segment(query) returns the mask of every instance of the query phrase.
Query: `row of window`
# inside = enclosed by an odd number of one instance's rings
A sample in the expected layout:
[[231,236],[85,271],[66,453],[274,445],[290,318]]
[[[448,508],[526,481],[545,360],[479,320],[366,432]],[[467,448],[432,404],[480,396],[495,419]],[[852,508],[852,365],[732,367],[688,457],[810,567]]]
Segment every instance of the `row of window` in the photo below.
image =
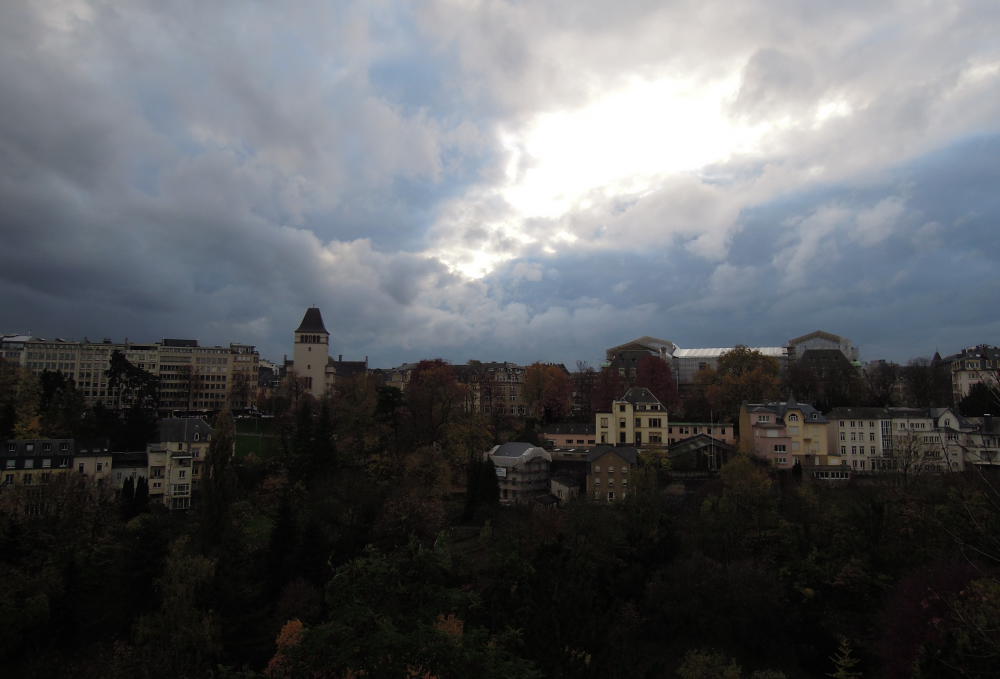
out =
[[[605,471],[609,474],[615,473],[615,466],[608,466]],[[593,473],[600,473],[601,469],[600,465],[593,465]],[[629,466],[621,466],[620,469],[623,474],[628,474]]]
[[[53,444],[50,442],[44,442],[40,444],[42,452],[50,452],[53,448]],[[25,444],[25,453],[33,453],[35,449],[35,442],[30,442]],[[59,449],[61,452],[65,452],[69,450],[69,442],[59,442]],[[8,445],[8,453],[16,453],[17,449],[17,443],[9,442]]]

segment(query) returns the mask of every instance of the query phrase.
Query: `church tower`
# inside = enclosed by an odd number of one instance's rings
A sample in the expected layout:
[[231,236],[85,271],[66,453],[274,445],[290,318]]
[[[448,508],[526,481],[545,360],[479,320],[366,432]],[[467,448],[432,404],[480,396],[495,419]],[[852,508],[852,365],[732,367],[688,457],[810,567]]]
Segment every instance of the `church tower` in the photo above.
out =
[[310,306],[306,312],[299,326],[294,332],[293,368],[298,377],[304,379],[308,393],[321,398],[326,392],[326,370],[329,359],[329,333],[325,328],[319,308]]

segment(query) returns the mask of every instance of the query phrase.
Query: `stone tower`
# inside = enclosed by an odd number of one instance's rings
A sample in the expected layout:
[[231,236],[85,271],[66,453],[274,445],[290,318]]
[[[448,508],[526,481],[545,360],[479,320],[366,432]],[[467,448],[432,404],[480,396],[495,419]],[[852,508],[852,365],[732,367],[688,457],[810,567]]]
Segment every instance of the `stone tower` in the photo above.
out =
[[294,332],[294,342],[293,365],[297,377],[305,379],[306,391],[317,397],[322,397],[327,390],[326,371],[329,360],[329,333],[325,328],[319,308],[310,306],[306,312],[299,326]]

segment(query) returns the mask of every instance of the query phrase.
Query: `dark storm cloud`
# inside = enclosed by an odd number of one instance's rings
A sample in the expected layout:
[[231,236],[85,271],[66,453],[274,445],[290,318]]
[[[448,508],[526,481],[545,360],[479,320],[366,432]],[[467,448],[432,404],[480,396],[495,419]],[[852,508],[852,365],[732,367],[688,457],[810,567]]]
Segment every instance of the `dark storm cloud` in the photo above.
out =
[[[867,356],[899,358],[999,338],[995,317],[998,204],[998,10],[993,4],[955,3],[941,10],[900,3],[779,3],[767,11],[709,2],[493,3],[477,6],[431,1],[410,6],[315,2],[276,9],[265,4],[176,2],[13,2],[0,5],[0,282],[0,330],[79,338],[193,336],[206,343],[250,342],[279,359],[306,305],[320,305],[334,338],[334,352],[384,365],[438,355],[453,359],[598,361],[604,347],[647,333],[688,345],[775,344],[817,327],[852,336]],[[504,191],[547,159],[522,157],[508,168],[510,148],[527,149],[523,133],[541,113],[573,110],[632,81],[682,77],[697,87],[734,77],[733,94],[721,108],[735,121],[772,126],[753,143],[700,169],[645,177],[640,190],[583,186],[585,198],[554,217],[520,213]],[[449,270],[455,251],[488,254],[480,281]]]

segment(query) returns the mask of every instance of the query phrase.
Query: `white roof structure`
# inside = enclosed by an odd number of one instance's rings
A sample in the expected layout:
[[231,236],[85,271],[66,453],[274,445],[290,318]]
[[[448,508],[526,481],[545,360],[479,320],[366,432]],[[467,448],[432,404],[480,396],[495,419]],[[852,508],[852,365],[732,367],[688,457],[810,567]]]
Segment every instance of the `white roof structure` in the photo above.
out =
[[[676,358],[719,358],[723,354],[727,352],[732,351],[733,347],[723,348],[709,348],[675,349],[673,356]],[[786,356],[786,349],[782,347],[746,347],[752,351],[756,351],[766,356],[778,358]]]

